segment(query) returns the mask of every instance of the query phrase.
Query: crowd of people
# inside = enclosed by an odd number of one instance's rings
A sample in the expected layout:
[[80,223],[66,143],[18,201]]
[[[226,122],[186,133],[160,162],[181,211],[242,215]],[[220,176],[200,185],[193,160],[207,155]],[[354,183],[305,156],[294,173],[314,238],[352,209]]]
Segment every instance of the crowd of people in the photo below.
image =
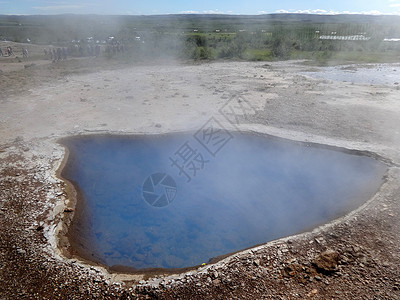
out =
[[80,57],[87,56],[96,56],[96,57],[100,55],[101,51],[100,45],[93,46],[88,44],[85,48],[81,45],[75,44],[68,47],[61,47],[48,49],[44,49],[44,55],[46,59],[49,59],[53,61],[53,62],[62,60],[66,60],[68,56],[76,56]]
[[105,52],[108,54],[114,54],[114,55],[121,52],[124,52],[124,47],[122,43],[118,42],[115,42],[111,44],[106,45]]
[[[81,57],[87,56],[94,57],[98,57],[104,52],[107,56],[114,55],[125,51],[124,46],[121,42],[117,41],[113,41],[104,45],[96,44],[72,44],[67,47],[56,47],[46,48],[43,50],[45,59],[51,60],[53,62],[65,60],[70,56]],[[4,50],[0,48],[0,57],[9,57],[15,55],[13,48],[9,46]],[[21,50],[23,58],[28,58],[29,53],[27,48],[22,48]]]
[[[10,46],[8,46],[4,53],[0,46],[0,57],[10,57],[15,55],[13,48]],[[26,48],[22,48],[22,57],[24,58],[28,58],[28,49]]]
[[1,48],[0,49],[0,56],[12,56],[14,54],[13,50],[11,46],[8,46],[6,49],[5,53],[4,54]]
[[52,48],[48,50],[46,49],[44,49],[44,55],[46,59],[49,59],[53,61],[53,62],[62,60],[66,60],[68,56],[68,51],[66,47],[59,47],[57,48]]

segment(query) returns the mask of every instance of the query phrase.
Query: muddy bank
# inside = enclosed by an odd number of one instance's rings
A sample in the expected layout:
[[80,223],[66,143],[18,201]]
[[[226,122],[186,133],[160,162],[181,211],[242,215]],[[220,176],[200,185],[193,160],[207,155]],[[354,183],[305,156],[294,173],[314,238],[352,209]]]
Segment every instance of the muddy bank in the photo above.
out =
[[[400,97],[396,87],[345,83],[310,78],[300,74],[306,67],[291,63],[262,63],[233,62],[192,65],[139,66],[128,69],[98,71],[94,73],[61,75],[38,87],[25,85],[22,93],[14,92],[1,99],[0,107],[1,223],[0,240],[1,282],[2,298],[26,297],[61,298],[214,298],[327,299],[372,298],[395,299],[400,297],[400,228],[399,217],[400,173],[398,167],[400,160]],[[132,133],[158,133],[198,129],[212,117],[220,118],[222,109],[233,96],[251,104],[251,113],[236,112],[235,123],[224,122],[224,126],[274,135],[300,141],[317,143],[376,153],[393,163],[387,175],[386,182],[375,196],[362,207],[345,217],[313,231],[286,238],[234,255],[214,264],[204,266],[195,271],[172,276],[132,276],[121,273],[110,273],[105,269],[82,262],[73,256],[65,257],[59,248],[68,247],[68,242],[57,240],[57,233],[61,230],[64,216],[72,217],[74,210],[66,191],[67,185],[55,176],[64,154],[64,149],[55,142],[61,137],[97,132]]]

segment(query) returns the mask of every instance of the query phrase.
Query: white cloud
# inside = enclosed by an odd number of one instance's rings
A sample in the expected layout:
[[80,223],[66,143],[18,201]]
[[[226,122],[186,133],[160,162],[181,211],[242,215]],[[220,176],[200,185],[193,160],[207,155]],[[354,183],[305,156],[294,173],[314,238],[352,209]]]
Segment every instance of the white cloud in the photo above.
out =
[[196,11],[191,10],[187,11],[181,11],[180,14],[233,14],[233,12],[232,11],[224,12],[217,10],[212,10]]
[[394,3],[392,4],[391,4],[388,6],[393,8],[394,7],[400,7],[400,3]]
[[198,11],[188,10],[190,11],[181,11],[180,14],[200,14],[200,12]]
[[227,14],[224,12],[222,12],[218,10],[207,10],[202,12],[205,14]]
[[340,12],[331,11],[327,11],[322,9],[316,9],[310,10],[312,9],[309,9],[305,10],[279,10],[275,12],[280,13],[291,13],[308,14],[326,14],[330,15],[339,14]]
[[[275,12],[278,13],[291,13],[312,14],[318,14],[329,15],[348,14],[352,14],[371,15],[381,15],[385,14],[380,11],[376,10],[366,11],[353,12],[347,11],[328,11],[321,9],[315,9],[311,10],[279,10]],[[391,7],[400,7],[400,3],[398,4],[392,4],[393,6]],[[396,15],[400,15],[400,12],[393,12],[392,14]]]
[[325,10],[321,9],[316,9],[312,11],[312,13],[317,14],[328,14],[333,12],[329,12]]

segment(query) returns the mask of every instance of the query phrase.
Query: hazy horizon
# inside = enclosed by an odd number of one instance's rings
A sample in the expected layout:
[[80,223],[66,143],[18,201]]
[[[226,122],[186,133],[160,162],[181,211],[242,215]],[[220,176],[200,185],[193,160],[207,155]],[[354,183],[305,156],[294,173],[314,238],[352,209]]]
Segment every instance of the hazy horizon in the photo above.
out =
[[277,2],[267,2],[259,0],[242,1],[234,0],[223,0],[216,3],[214,1],[206,0],[199,2],[187,2],[180,0],[171,1],[167,3],[159,0],[153,0],[133,3],[129,1],[123,0],[113,2],[88,0],[82,1],[75,0],[67,1],[31,0],[0,0],[0,15],[40,15],[85,14],[104,15],[159,15],[182,14],[217,14],[240,15],[254,15],[286,13],[321,14],[325,15],[348,14],[379,15],[400,15],[400,0],[371,1],[367,2],[359,0],[348,2],[350,1],[339,0],[332,3],[324,3],[319,1],[313,0],[296,1],[292,0],[285,0]]

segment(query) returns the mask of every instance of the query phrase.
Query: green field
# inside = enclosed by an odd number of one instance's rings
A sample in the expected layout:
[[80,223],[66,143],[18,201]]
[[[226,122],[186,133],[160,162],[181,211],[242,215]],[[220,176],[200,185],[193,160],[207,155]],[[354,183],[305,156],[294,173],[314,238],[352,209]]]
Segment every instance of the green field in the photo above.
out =
[[[234,59],[264,61],[292,59],[310,59],[320,63],[328,60],[366,62],[399,61],[400,49],[400,42],[385,42],[384,38],[400,38],[400,16],[333,15],[274,14],[255,16],[202,15],[122,16],[72,15],[46,16],[0,16],[0,39],[18,42],[27,42],[58,47],[69,47],[71,55],[88,55],[88,49],[97,45],[109,51],[102,51],[102,55],[113,57],[118,55],[106,47],[114,44],[122,45],[123,54],[117,54],[131,60],[159,57],[172,57],[180,59],[206,60],[225,59]],[[78,47],[84,49],[78,51]]]

